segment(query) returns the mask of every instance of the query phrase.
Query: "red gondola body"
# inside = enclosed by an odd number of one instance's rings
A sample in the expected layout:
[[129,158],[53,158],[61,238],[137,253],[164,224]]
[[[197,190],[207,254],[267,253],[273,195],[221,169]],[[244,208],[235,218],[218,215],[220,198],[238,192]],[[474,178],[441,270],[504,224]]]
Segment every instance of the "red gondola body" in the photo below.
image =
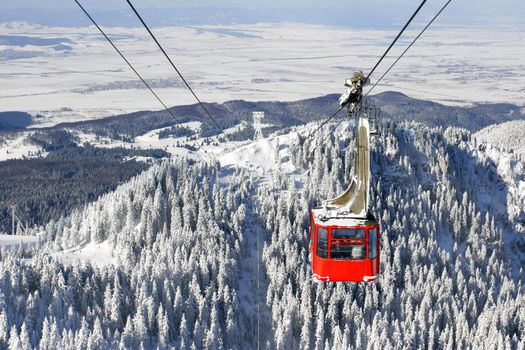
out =
[[370,168],[370,145],[371,137],[377,135],[377,118],[376,109],[364,106],[362,102],[362,87],[368,81],[363,72],[357,72],[344,83],[348,90],[340,97],[341,107],[348,106],[348,115],[355,117],[355,156],[349,179],[349,185],[345,191],[336,197],[324,201],[322,207],[315,208],[311,211],[310,232],[310,260],[314,277],[321,281],[340,282],[367,282],[375,280],[379,276],[380,262],[380,226],[369,210],[369,199],[371,173]]
[[320,281],[331,282],[341,282],[345,281],[358,282],[367,282],[375,280],[379,276],[380,256],[380,231],[379,225],[373,217],[365,219],[341,218],[333,218],[323,221],[316,216],[316,212],[323,209],[312,209],[310,231],[310,257],[314,277]]

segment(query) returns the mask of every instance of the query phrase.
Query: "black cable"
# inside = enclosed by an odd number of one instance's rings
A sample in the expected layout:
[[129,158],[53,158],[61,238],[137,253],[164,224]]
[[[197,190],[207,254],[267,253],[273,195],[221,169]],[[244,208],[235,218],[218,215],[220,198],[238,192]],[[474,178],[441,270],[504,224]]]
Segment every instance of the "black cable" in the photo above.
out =
[[319,130],[331,120],[345,107],[342,106],[335,112],[326,120],[314,131],[314,133],[318,131]]
[[[173,118],[181,127],[183,127],[182,123],[155,92],[142,76],[138,72],[111,40],[97,23],[87,11],[80,3],[78,0],[74,0],[81,9],[96,27],[105,38],[111,45],[130,68],[155,97],[164,108]],[[215,161],[217,160],[212,156],[205,152],[204,153],[211,157]]]
[[[415,11],[401,30],[381,57],[376,64],[369,73],[364,81],[367,81],[371,75],[386,56],[390,50],[409,25],[420,10],[426,2],[428,0],[423,0]],[[343,108],[342,106],[339,110],[332,115],[326,120],[313,132],[308,135],[305,139],[305,141],[315,134],[317,132],[325,125],[333,119]],[[128,1],[129,4],[129,0]]]
[[[333,119],[344,107],[345,106],[342,106],[335,112],[312,132],[305,138],[303,142],[307,140],[311,137],[317,132],[325,125]],[[298,144],[296,147],[299,146]]]
[[79,2],[78,0],[74,0],[77,4],[91,21],[116,51],[132,70],[136,75],[156,98],[170,115],[174,118],[177,123],[182,124],[178,119],[164,103],[160,98],[153,90],[150,86],[146,81],[137,71],[110,39],[96,22]]
[[450,3],[453,0],[448,0],[445,4],[441,9],[432,19],[421,31],[414,39],[411,43],[401,54],[393,63],[370,89],[364,96],[365,97],[369,95],[369,94],[390,71],[405,54],[415,43],[421,36],[440,15]]
[[184,77],[175,65],[171,59],[157,39],[143,19],[131,2],[130,0],[126,0],[129,5],[135,14],[148,32],[171,65],[177,73],[183,82],[190,91],[205,112],[212,121],[219,131],[219,133],[223,131],[219,125],[216,120],[204,105],[190,86]]
[[390,50],[409,25],[420,10],[426,2],[428,0],[423,0],[416,10],[393,41],[379,60],[376,64],[368,74],[365,81],[367,81],[378,66],[386,56]]
[[[364,100],[369,94],[379,83],[397,63],[405,54],[415,43],[430,26],[440,15],[446,8],[452,0],[448,0],[445,4],[440,10],[432,19],[421,31],[414,39],[411,43],[402,53],[396,60],[387,70],[365,95],[363,96],[362,100]],[[316,132],[334,117],[335,117],[335,114],[327,120],[317,129],[316,129],[314,133]],[[344,119],[343,119],[337,124],[336,128],[341,124]],[[312,135],[309,135],[305,140],[309,138]]]

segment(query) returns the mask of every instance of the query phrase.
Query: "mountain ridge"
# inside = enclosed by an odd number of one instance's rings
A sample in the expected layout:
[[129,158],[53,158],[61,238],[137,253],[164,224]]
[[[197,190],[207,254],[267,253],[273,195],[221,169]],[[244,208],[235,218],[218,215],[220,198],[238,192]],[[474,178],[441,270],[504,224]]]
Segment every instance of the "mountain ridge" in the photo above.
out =
[[[453,126],[475,131],[492,124],[501,123],[512,120],[525,120],[525,116],[521,107],[511,104],[479,104],[469,107],[446,106],[436,102],[411,98],[399,92],[385,92],[368,97],[369,103],[381,108],[383,118],[394,121],[417,121],[431,127],[442,127]],[[330,94],[324,96],[289,102],[270,101],[252,102],[241,100],[232,100],[221,104],[215,103],[204,103],[223,129],[230,127],[242,121],[252,122],[251,112],[256,111],[265,111],[265,123],[270,123],[279,128],[283,128],[329,118],[338,108],[338,94]],[[111,136],[125,135],[129,137],[134,137],[152,130],[176,124],[172,117],[165,111],[139,111],[131,113],[101,119],[62,123],[49,128],[72,128],[94,133],[101,136]],[[219,133],[214,124],[208,123],[208,117],[198,104],[185,105],[169,108],[182,122],[197,121],[206,122],[203,128],[203,135],[211,135]],[[345,114],[340,113],[339,119]]]

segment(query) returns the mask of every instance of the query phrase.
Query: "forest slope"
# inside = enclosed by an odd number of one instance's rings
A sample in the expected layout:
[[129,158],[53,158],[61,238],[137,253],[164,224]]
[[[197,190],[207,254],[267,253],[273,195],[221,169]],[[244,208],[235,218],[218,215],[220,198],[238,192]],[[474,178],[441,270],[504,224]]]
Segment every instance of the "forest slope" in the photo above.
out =
[[[276,147],[288,148],[288,157],[295,167],[295,176],[281,175],[279,171],[267,171],[262,179],[245,167],[222,167],[190,161],[167,161],[152,168],[92,204],[46,226],[49,250],[58,251],[90,243],[108,242],[117,262],[100,268],[81,262],[65,266],[45,253],[34,253],[30,263],[22,259],[20,252],[1,252],[0,265],[0,295],[0,347],[21,344],[43,348],[155,348],[254,348],[259,342],[263,347],[283,349],[375,349],[436,348],[521,349],[525,347],[524,276],[521,266],[525,261],[525,201],[520,190],[525,186],[523,165],[516,161],[506,170],[482,143],[478,145],[467,130],[431,128],[418,124],[391,124],[373,145],[373,208],[382,226],[381,277],[375,284],[324,284],[311,281],[308,259],[308,208],[342,189],[352,163],[353,140],[346,124],[336,131],[327,129],[292,149],[285,134]],[[254,244],[247,241],[246,232],[260,232],[263,272],[260,295],[269,312],[261,314],[240,301],[241,277]]]
[[487,143],[512,150],[520,157],[525,160],[525,121],[521,120],[517,120],[491,125],[478,131],[475,135],[476,138],[481,141]]

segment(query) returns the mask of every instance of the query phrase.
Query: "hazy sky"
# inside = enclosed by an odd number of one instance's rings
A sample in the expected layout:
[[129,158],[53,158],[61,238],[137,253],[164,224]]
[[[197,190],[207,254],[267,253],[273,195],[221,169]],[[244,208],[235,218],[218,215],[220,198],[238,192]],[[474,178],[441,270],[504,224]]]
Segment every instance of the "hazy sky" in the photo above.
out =
[[[271,20],[275,17],[277,21],[294,21],[331,24],[331,17],[335,25],[350,25],[354,22],[359,22],[376,26],[385,22],[385,24],[399,23],[405,20],[422,0],[348,0],[344,1],[328,0],[175,0],[132,0],[137,7],[144,10],[155,8],[174,8],[181,7],[192,8],[205,7],[241,9],[233,14],[231,20],[235,22],[236,18],[242,21],[242,17],[249,13],[250,17],[256,21]],[[518,24],[522,21],[520,17],[525,13],[525,0],[453,0],[446,13],[439,21],[445,24],[455,23],[468,24],[473,23],[482,24],[488,21],[506,23],[507,19]],[[31,21],[39,16],[44,18],[61,19],[69,17],[79,11],[74,0],[0,0],[0,21],[24,20]],[[125,0],[80,0],[88,9],[98,11],[97,16],[102,11],[111,10],[130,11]],[[422,21],[431,16],[444,4],[447,0],[428,0],[420,16]],[[269,17],[262,14],[258,17],[258,12],[254,8],[265,9],[278,10],[279,16]],[[56,15],[59,13],[68,13],[68,15]],[[152,25],[163,24],[152,22]],[[199,18],[197,11],[195,17]],[[164,13],[167,17],[170,13]],[[209,20],[203,17],[203,21]]]
[[[387,8],[392,9],[400,9],[414,8],[421,0],[371,0],[365,1],[349,0],[345,1],[325,0],[228,0],[133,0],[134,4],[141,7],[226,7],[241,7],[308,8],[350,9],[357,6],[372,10],[383,11]],[[521,0],[454,0],[452,4],[457,9],[466,10],[473,13],[491,13],[495,15],[520,14],[525,13],[525,1]],[[1,0],[0,9],[14,9],[27,7],[40,8],[61,8],[74,6],[74,0]],[[125,0],[83,0],[84,4],[92,8],[107,9],[116,9],[125,7]],[[429,0],[426,6],[444,3],[444,0]]]

